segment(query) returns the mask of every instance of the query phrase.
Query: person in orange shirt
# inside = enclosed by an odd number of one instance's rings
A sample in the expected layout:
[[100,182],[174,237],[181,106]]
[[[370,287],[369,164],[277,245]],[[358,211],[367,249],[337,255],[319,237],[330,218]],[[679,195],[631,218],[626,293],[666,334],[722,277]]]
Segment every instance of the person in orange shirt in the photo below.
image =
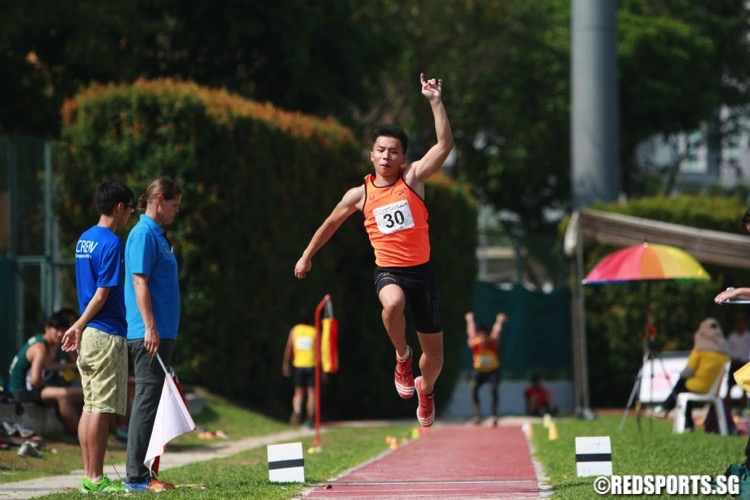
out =
[[481,422],[481,407],[479,397],[479,388],[489,381],[491,389],[491,400],[492,424],[497,425],[499,398],[498,390],[500,381],[498,347],[503,325],[508,317],[503,313],[496,314],[496,319],[491,330],[484,326],[477,327],[473,312],[467,312],[465,316],[466,323],[467,343],[472,352],[472,361],[474,372],[471,384],[472,403],[475,415],[473,421],[476,425]]
[[292,400],[293,408],[290,424],[295,425],[301,424],[303,403],[306,403],[306,427],[314,428],[315,410],[315,343],[316,331],[314,325],[314,312],[309,308],[303,308],[299,314],[300,322],[290,330],[283,357],[282,372],[285,377],[292,377],[292,365],[294,369],[294,392]]
[[[446,111],[442,101],[442,80],[425,78],[423,72],[420,76],[421,92],[430,102],[436,131],[437,141],[422,158],[407,165],[408,137],[402,129],[394,125],[382,125],[376,128],[370,157],[375,172],[366,176],[363,184],[350,189],[315,233],[295,266],[294,275],[302,280],[311,269],[313,256],[332,236],[344,221],[357,210],[363,211],[365,228],[375,253],[375,279],[376,291],[383,308],[382,317],[385,328],[396,351],[396,365],[394,380],[397,392],[403,398],[411,398],[416,390],[419,402],[416,418],[423,427],[431,426],[435,418],[434,387],[443,364],[443,336],[438,285],[430,257],[430,246],[427,221],[428,215],[424,202],[426,181],[441,168],[455,144]],[[405,309],[407,302],[410,307],[422,353],[419,362],[421,376],[414,379],[412,368],[413,351],[407,343]]]

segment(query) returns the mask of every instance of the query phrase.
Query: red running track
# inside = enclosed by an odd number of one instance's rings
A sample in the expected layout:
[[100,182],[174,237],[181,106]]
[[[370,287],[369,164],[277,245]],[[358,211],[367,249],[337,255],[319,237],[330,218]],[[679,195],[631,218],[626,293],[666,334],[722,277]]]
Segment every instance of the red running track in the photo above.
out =
[[520,426],[486,427],[442,424],[429,430],[424,436],[312,490],[305,498],[322,499],[376,498],[381,499],[428,498],[432,499],[453,498],[477,499],[482,498],[539,498],[542,494],[531,458],[528,444]]

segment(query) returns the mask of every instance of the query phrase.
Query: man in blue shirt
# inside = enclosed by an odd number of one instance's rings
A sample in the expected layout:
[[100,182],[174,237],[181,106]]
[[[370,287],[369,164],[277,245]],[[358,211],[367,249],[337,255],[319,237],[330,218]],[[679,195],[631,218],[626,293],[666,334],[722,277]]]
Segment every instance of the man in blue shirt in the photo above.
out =
[[171,366],[180,317],[180,297],[177,262],[171,245],[161,226],[172,223],[179,210],[182,197],[182,188],[178,183],[168,177],[161,177],[150,184],[146,193],[139,197],[138,209],[145,212],[128,236],[125,252],[125,268],[126,276],[125,293],[128,327],[128,343],[133,357],[136,382],[136,393],[133,403],[128,431],[127,460],[127,474],[123,486],[130,491],[161,491],[175,488],[172,484],[159,481],[144,463],[165,378],[164,370],[155,358],[158,353],[166,367]]
[[83,232],[76,245],[76,279],[79,304],[82,315],[63,335],[62,346],[65,351],[79,350],[77,363],[81,376],[84,394],[84,406],[78,429],[78,433],[84,466],[84,477],[79,488],[84,493],[123,493],[125,489],[111,482],[103,473],[103,464],[110,427],[114,414],[125,415],[127,403],[127,377],[128,363],[126,338],[127,328],[123,290],[123,243],[115,232],[125,227],[134,208],[134,194],[127,186],[115,180],[102,183],[95,192],[94,199],[100,216],[98,224]]

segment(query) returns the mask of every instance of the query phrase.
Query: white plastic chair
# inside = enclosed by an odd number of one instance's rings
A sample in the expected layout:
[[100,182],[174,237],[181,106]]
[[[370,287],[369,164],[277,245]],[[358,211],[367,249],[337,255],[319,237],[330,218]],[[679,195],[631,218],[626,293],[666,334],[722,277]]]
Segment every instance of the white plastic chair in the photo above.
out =
[[721,435],[728,435],[724,403],[720,395],[722,382],[726,376],[729,366],[728,362],[718,375],[708,393],[702,394],[687,392],[683,392],[678,395],[676,401],[675,414],[673,424],[673,433],[684,433],[686,420],[685,415],[685,409],[689,402],[706,403],[713,404],[719,429]]

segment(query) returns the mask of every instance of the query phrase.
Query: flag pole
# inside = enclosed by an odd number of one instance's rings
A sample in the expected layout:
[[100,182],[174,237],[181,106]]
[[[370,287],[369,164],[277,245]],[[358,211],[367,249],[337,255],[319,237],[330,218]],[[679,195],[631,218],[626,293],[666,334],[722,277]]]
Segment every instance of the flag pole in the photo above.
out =
[[330,300],[330,294],[326,294],[317,307],[315,313],[315,328],[316,332],[315,337],[315,422],[316,436],[314,442],[315,446],[321,444],[320,435],[320,416],[321,386],[320,382],[321,360],[321,340],[322,334],[320,313],[323,308]]
[[166,376],[169,376],[169,373],[158,352],[157,351],[156,358],[161,366]]
[[[149,471],[155,475],[159,473],[160,459],[161,455],[155,457],[149,466]],[[156,357],[163,370],[165,374],[165,378],[169,376],[169,374],[164,363],[163,362],[158,352],[157,351]],[[164,445],[164,449],[166,450],[166,445]],[[161,399],[160,402],[161,405]]]

